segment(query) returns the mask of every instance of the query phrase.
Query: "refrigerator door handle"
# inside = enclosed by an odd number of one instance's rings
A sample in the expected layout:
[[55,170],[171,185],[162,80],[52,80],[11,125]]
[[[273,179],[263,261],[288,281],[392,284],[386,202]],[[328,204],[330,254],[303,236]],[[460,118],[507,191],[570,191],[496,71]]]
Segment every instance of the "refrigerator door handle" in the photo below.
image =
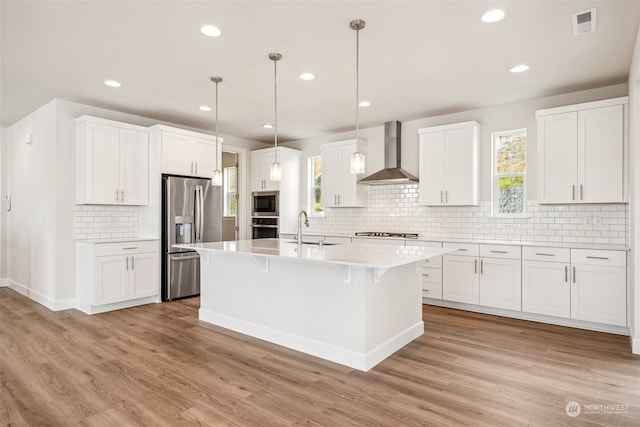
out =
[[204,221],[203,208],[204,203],[201,185],[196,185],[195,188],[195,239],[196,243],[202,243],[202,233],[204,225]]

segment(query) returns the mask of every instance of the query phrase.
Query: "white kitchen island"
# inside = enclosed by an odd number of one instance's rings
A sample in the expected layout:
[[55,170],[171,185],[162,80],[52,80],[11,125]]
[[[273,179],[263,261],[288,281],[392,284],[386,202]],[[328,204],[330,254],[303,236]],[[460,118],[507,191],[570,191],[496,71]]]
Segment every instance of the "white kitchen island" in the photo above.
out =
[[446,254],[450,249],[398,245],[360,244],[325,245],[303,244],[300,248],[295,242],[274,239],[175,245],[195,250],[201,255],[201,296],[199,316],[201,320],[360,370],[367,371],[396,351],[423,334],[422,305],[422,265],[425,259]]

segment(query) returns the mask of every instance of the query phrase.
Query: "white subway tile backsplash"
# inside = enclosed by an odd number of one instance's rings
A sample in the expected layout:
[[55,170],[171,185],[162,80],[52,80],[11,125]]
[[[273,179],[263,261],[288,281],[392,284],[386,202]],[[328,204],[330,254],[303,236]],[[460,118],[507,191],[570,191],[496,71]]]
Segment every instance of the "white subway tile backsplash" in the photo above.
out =
[[80,205],[76,205],[74,213],[74,239],[79,240],[106,238],[137,238],[139,226],[138,211],[138,207],[122,206]]
[[[480,206],[460,207],[431,207],[419,205],[418,199],[418,184],[397,184],[381,186],[368,186],[367,191],[367,208],[327,208],[325,217],[311,218],[309,232],[326,234],[337,233],[352,233],[356,231],[378,231],[419,232],[422,237],[436,240],[465,239],[524,241],[563,243],[584,243],[627,244],[629,239],[629,221],[628,204],[539,205],[534,201],[527,201],[527,218],[496,218],[491,216],[491,202],[482,202]],[[594,225],[594,218],[600,218],[600,225]]]

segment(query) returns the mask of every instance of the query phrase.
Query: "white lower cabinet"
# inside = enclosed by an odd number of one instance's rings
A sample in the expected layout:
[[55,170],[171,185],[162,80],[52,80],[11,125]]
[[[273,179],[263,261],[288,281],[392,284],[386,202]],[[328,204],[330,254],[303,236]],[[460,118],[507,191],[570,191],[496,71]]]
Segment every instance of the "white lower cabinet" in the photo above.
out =
[[160,298],[160,268],[159,241],[155,240],[138,241],[98,243],[89,241],[76,241],[76,286],[77,308],[85,313],[92,314],[152,302]]
[[572,319],[622,326],[627,325],[626,310],[626,253],[622,251],[586,250],[577,250],[571,250],[572,265],[571,296],[571,315]]
[[571,297],[570,274],[570,248],[523,247],[522,256],[522,311],[525,312],[567,318],[571,317],[570,305]]
[[470,304],[479,304],[479,265],[479,244],[451,243],[446,242],[442,244],[444,248],[456,248],[457,251],[443,256],[442,279],[442,299]]
[[480,245],[480,254],[479,305],[519,311],[521,310],[521,246],[505,245]]
[[626,327],[626,251],[618,251],[531,247],[523,249],[523,311],[533,313]]
[[[426,259],[422,267],[423,284],[423,289],[422,296],[425,298],[442,299],[442,267],[443,257],[441,256]],[[406,245],[440,248],[442,248],[442,242],[414,241],[407,240]]]

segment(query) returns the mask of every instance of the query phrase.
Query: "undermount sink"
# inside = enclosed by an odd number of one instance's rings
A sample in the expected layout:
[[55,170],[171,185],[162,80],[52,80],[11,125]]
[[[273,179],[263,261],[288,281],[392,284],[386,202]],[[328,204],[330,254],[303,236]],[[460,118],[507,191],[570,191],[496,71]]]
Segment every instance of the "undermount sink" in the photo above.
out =
[[[303,241],[302,244],[307,245],[319,245],[320,243],[319,241],[313,242],[315,241]],[[323,242],[324,247],[325,246],[330,246],[337,245],[340,243],[333,243]],[[296,244],[299,242],[295,241],[286,241],[286,243]]]

